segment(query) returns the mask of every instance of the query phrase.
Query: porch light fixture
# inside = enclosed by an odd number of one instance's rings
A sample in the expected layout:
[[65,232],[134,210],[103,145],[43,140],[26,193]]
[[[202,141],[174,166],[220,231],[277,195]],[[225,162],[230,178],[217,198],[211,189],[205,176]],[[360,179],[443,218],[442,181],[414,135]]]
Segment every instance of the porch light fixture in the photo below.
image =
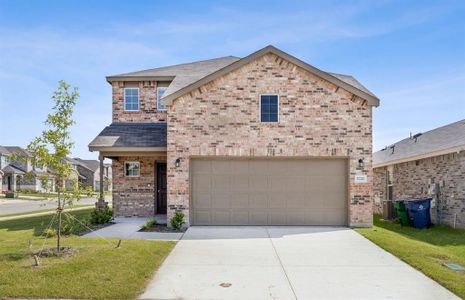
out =
[[175,162],[175,167],[179,167],[180,165],[180,158],[177,158]]
[[358,164],[359,168],[364,169],[365,163],[364,164],[364,159],[362,158],[358,160]]

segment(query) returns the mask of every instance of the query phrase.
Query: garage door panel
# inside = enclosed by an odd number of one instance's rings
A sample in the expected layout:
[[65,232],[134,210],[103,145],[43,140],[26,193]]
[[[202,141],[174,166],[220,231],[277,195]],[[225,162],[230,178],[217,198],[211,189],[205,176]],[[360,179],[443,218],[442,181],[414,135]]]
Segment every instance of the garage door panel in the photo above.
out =
[[269,164],[267,160],[249,160],[249,174],[254,175],[267,175],[270,173],[269,170]]
[[195,192],[194,195],[194,199],[193,203],[196,208],[202,209],[210,209],[212,205],[211,199],[211,195],[200,192]]
[[211,169],[212,174],[229,174],[230,172],[229,168],[230,162],[231,161],[225,160],[216,160],[218,161],[213,160],[212,162],[211,160]]
[[233,175],[230,179],[230,188],[231,192],[240,191],[248,191],[249,189],[249,179],[248,175],[239,176],[237,175]]
[[193,160],[192,163],[193,174],[199,173],[210,174],[211,172],[211,161],[203,160]]
[[231,225],[247,225],[250,223],[249,220],[249,212],[247,211],[242,210],[236,211],[237,210],[232,210],[231,215]]
[[226,193],[221,193],[213,192],[215,193],[211,194],[211,208],[230,208],[230,195]]
[[247,225],[268,225],[268,213],[265,211],[261,211],[263,210],[258,211],[250,210],[249,213],[249,224]]
[[295,192],[305,191],[307,187],[307,178],[304,174],[304,176],[291,176],[287,177],[285,182],[283,182],[282,186],[286,191]]
[[286,212],[282,210],[271,210],[269,214],[268,223],[268,225],[286,225]]
[[249,208],[258,208],[265,209],[269,207],[268,200],[268,194],[266,193],[252,193],[250,194],[249,195]]
[[287,194],[284,192],[274,192],[269,195],[270,202],[269,207],[272,208],[286,208],[286,200]]
[[191,173],[193,224],[212,225],[347,225],[347,178],[346,161],[338,159],[246,159],[217,160],[193,160],[193,169]]
[[305,211],[301,210],[288,210],[286,216],[287,221],[286,225],[302,225],[306,224],[305,217]]
[[214,209],[216,210],[212,210],[212,224],[220,224],[229,225],[231,224],[230,215],[230,211],[228,210]]
[[318,160],[310,160],[308,164],[308,170],[310,175],[337,175],[344,174],[346,171],[346,166],[344,161],[338,160],[316,159]]
[[211,191],[212,184],[211,186],[211,175],[207,174],[198,174],[200,175],[196,176],[196,179],[193,184],[194,191],[209,192]]
[[250,175],[249,180],[249,189],[251,193],[261,191],[267,191],[269,190],[268,186],[268,176],[258,175]]
[[229,192],[230,182],[229,178],[230,176],[226,174],[216,174],[218,175],[214,175],[211,180],[212,184],[212,191],[220,192],[223,193],[227,193]]
[[210,210],[206,210],[196,209],[194,213],[194,217],[196,224],[201,225],[212,225],[211,218],[211,212]]
[[247,160],[237,160],[239,161],[234,161],[230,163],[230,173],[234,175],[248,175],[249,171],[249,161]]
[[231,200],[231,208],[248,208],[249,206],[249,194],[245,192],[241,192],[243,193],[235,193],[231,194],[230,198]]

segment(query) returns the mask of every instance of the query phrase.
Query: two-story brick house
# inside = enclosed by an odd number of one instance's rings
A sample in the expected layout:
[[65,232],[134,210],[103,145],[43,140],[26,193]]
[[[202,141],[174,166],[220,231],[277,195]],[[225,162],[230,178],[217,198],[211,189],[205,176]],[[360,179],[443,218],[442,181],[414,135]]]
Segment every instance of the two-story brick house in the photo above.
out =
[[113,90],[113,121],[89,145],[90,151],[99,151],[101,160],[105,157],[113,160],[113,200],[114,214],[118,216],[150,216],[156,214],[167,214],[170,219],[177,210],[183,211],[188,225],[319,225],[372,226],[372,108],[379,105],[379,99],[351,76],[324,72],[272,46],[268,46],[244,58],[227,57],[106,77]]

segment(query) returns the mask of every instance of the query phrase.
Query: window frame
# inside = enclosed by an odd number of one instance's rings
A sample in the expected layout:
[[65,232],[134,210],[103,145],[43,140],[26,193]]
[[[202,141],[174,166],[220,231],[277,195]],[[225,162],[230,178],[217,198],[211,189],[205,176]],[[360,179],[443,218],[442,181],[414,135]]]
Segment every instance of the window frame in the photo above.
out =
[[156,88],[156,97],[157,95],[156,102],[157,110],[160,111],[167,111],[167,107],[165,104],[165,108],[159,108],[159,100],[160,102],[159,96],[159,92],[158,94],[159,89],[165,89],[165,93],[168,87],[167,87],[160,86]]
[[[140,177],[141,170],[140,165],[140,161],[125,161],[124,164],[124,176],[127,177],[132,178],[136,178]],[[139,173],[138,175],[127,175],[127,164],[129,164],[132,163],[138,164],[139,168],[138,167]]]
[[[124,111],[133,112],[140,111],[140,88],[136,87],[124,87]],[[137,90],[137,108],[136,110],[132,109],[126,109],[126,91],[130,89],[134,90]]]
[[[280,98],[279,94],[259,94],[259,122],[263,124],[272,124],[279,123],[280,121]],[[261,108],[262,104],[262,96],[276,96],[277,98],[277,121],[262,121],[262,112]]]

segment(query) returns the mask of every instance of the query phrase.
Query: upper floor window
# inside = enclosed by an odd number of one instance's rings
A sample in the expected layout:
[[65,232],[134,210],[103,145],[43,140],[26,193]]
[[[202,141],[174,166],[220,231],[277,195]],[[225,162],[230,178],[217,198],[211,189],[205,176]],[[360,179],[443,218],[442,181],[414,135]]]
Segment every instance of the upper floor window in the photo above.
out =
[[260,122],[266,123],[277,122],[279,121],[278,112],[279,99],[278,95],[261,95],[260,98]]
[[158,87],[157,90],[157,109],[163,111],[163,110],[167,110],[167,106],[165,104],[161,103],[161,99],[163,96],[167,88],[168,87]]
[[124,102],[125,100],[124,106],[126,111],[138,111],[139,109],[139,88],[125,88],[124,91]]

